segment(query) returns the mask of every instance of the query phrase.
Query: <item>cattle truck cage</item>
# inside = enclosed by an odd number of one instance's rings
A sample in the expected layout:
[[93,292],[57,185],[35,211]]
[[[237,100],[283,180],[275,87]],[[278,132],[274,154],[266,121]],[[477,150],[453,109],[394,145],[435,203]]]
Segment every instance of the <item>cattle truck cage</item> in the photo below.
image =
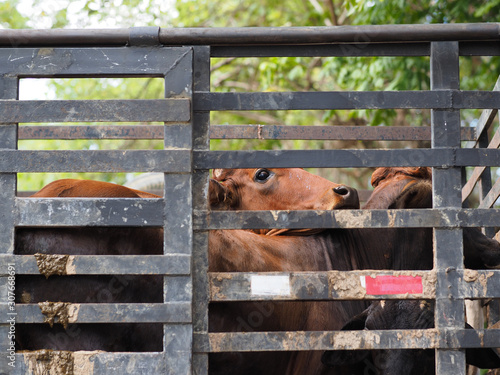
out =
[[[500,24],[452,24],[314,28],[159,29],[154,27],[108,30],[0,30],[0,108],[1,280],[0,373],[24,374],[34,370],[26,353],[15,353],[15,367],[10,367],[6,358],[9,351],[8,336],[13,315],[17,324],[43,323],[44,317],[37,305],[17,303],[13,311],[8,303],[9,273],[6,264],[15,264],[16,275],[34,275],[40,272],[33,256],[14,255],[15,227],[125,226],[164,227],[164,256],[145,255],[141,266],[128,256],[73,256],[74,274],[158,274],[164,276],[164,304],[80,304],[76,323],[154,322],[164,324],[163,351],[142,353],[90,353],[93,374],[207,374],[209,353],[216,352],[350,349],[419,348],[435,349],[437,374],[465,374],[465,347],[498,347],[500,336],[499,330],[464,330],[464,299],[500,298],[500,272],[495,270],[479,270],[473,278],[465,278],[461,227],[500,227],[500,212],[492,207],[500,193],[497,184],[492,187],[488,168],[500,166],[497,136],[489,144],[488,133],[500,103],[499,91],[461,91],[459,85],[459,56],[500,56]],[[208,231],[214,229],[260,228],[264,226],[277,228],[434,227],[435,265],[431,271],[370,271],[370,275],[404,274],[419,275],[428,281],[422,294],[408,295],[409,299],[436,299],[435,329],[417,331],[287,332],[208,333],[208,302],[284,299],[279,296],[258,297],[250,294],[250,274],[208,275]],[[433,208],[422,210],[311,212],[211,212],[206,209],[209,168],[254,168],[263,167],[365,168],[383,166],[428,166],[433,168]],[[210,59],[217,57],[274,57],[279,56],[430,56],[431,89],[426,91],[332,92],[273,92],[228,93],[210,92]],[[394,140],[427,139],[433,143],[429,149],[357,150],[209,151],[209,137],[259,138],[318,139],[315,126],[300,129],[268,126],[210,126],[210,111],[361,109],[385,109],[390,108],[419,108],[432,110],[431,128],[337,128],[323,131],[323,139],[353,139],[389,137]],[[16,174],[26,172],[164,172],[164,199],[27,199],[16,196]],[[18,99],[19,79],[33,77],[160,77],[165,80],[165,99],[152,100],[22,101]],[[166,126],[136,129],[165,140],[164,150],[77,150],[30,151],[17,149],[18,138],[83,138],[128,137],[119,125],[97,133],[87,126],[49,128],[42,126],[18,127],[18,123],[87,122],[161,121]],[[283,274],[290,279],[291,300],[360,299],[359,294],[334,292],[327,272]],[[482,201],[479,209],[462,209],[462,187],[466,198],[477,181],[481,182]],[[476,129],[460,127],[461,109],[486,109]],[[462,184],[462,169],[467,166],[476,167],[471,181]],[[356,282],[367,272],[350,270],[344,276]],[[402,298],[401,296],[365,296],[370,299]]]

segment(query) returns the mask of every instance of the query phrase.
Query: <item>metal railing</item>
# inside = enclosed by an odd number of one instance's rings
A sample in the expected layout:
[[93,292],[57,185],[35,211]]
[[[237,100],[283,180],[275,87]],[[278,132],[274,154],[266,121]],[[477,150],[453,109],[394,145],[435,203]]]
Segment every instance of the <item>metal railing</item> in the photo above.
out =
[[[445,25],[401,25],[317,28],[174,29],[142,28],[110,30],[0,30],[0,67],[2,75],[0,97],[0,169],[2,226],[0,253],[6,264],[14,262],[17,274],[37,274],[33,257],[15,254],[15,227],[62,226],[124,226],[124,209],[133,213],[127,216],[126,225],[164,227],[164,260],[153,269],[155,274],[164,275],[165,299],[163,304],[80,306],[83,315],[77,322],[118,322],[112,312],[123,307],[132,321],[164,323],[164,348],[159,353],[99,353],[93,354],[94,374],[104,373],[116,365],[122,373],[208,373],[208,354],[213,352],[356,349],[405,349],[424,348],[436,350],[436,371],[440,374],[465,374],[465,347],[496,347],[500,341],[499,330],[465,330],[464,299],[499,298],[500,271],[478,271],[477,279],[464,281],[462,227],[500,227],[500,210],[489,208],[499,195],[488,184],[488,167],[500,166],[500,153],[495,136],[490,145],[485,137],[497,110],[487,111],[477,129],[461,128],[460,109],[491,109],[500,106],[499,91],[461,91],[459,85],[459,56],[499,56],[500,24]],[[228,275],[208,274],[208,231],[215,229],[258,229],[264,224],[271,227],[353,228],[419,227],[434,228],[434,269],[417,273],[428,282],[423,292],[406,298],[436,300],[435,329],[416,331],[286,332],[210,333],[208,325],[208,306],[210,302],[284,299],[280,297],[257,297],[248,292],[249,272]],[[396,166],[433,166],[433,209],[380,211],[373,215],[369,211],[311,212],[210,212],[205,208],[209,168],[251,168],[260,167],[313,167],[326,168]],[[210,92],[210,58],[244,56],[430,56],[431,89],[427,91],[381,92],[350,92],[224,93]],[[97,172],[136,171],[165,173],[164,200],[89,199],[84,202],[88,216],[72,215],[83,207],[80,200],[41,199],[31,200],[16,197],[16,172]],[[388,108],[423,108],[432,110],[431,128],[340,128],[318,135],[317,127],[235,126],[210,126],[210,111],[349,109],[384,109]],[[110,76],[157,76],[165,78],[166,99],[135,102],[131,101],[17,101],[19,77],[106,77]],[[166,126],[136,127],[136,137],[165,139],[165,150],[135,151],[17,151],[18,138],[32,139],[124,137],[122,126],[106,126],[96,134],[93,127],[17,127],[18,122],[134,121],[164,121]],[[376,139],[383,134],[395,140],[431,139],[432,149],[350,150],[209,151],[209,138],[332,139]],[[357,292],[303,294],[303,285],[314,285],[313,290],[332,290],[332,278],[320,273],[282,273],[292,282],[290,300],[359,299]],[[482,182],[483,206],[479,209],[462,209],[462,168],[477,167],[472,180],[464,185],[464,200],[478,179]],[[16,324],[42,323],[44,318],[37,306],[17,304]],[[108,258],[92,272],[143,273],[133,266],[117,266]],[[7,337],[9,329],[7,302],[2,302],[0,336]],[[16,373],[24,373],[30,366],[25,354],[16,354]],[[416,271],[370,271],[370,275],[412,274]],[[367,271],[348,271],[343,276],[357,281]],[[400,295],[365,296],[369,299],[401,299]],[[158,262],[158,256],[144,256],[150,268]],[[77,263],[86,257],[75,255],[76,273],[86,273]],[[7,272],[3,271],[2,291],[8,288]],[[168,263],[174,260],[183,265],[173,270]],[[2,354],[10,349],[1,343]],[[147,51],[148,63],[140,59]]]

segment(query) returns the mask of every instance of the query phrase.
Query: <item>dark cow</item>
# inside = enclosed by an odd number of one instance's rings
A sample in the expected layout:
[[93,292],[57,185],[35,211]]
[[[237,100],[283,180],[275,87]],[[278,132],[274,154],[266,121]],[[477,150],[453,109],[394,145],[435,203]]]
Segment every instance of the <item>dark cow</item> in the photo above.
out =
[[[432,254],[431,237],[425,234],[429,232],[416,229],[348,229],[319,230],[308,236],[276,236],[260,234],[242,230],[228,231],[211,231],[209,238],[209,268],[210,272],[239,271],[315,271],[369,269],[428,269],[432,267]],[[210,331],[218,332],[258,330],[263,331],[304,330],[339,330],[352,317],[362,312],[367,306],[366,302],[358,301],[342,302],[306,302],[240,303],[212,303],[210,310]],[[329,368],[320,362],[321,352],[257,353],[215,354],[210,356],[210,372],[214,374],[293,374],[362,374],[366,369],[363,364]],[[235,170],[221,171],[214,176],[218,184],[210,185],[223,187],[214,195],[224,208],[233,208],[228,202],[242,202],[248,191],[255,191],[279,200],[281,190],[291,189],[298,193],[303,186],[293,180],[279,184],[280,190],[266,190],[267,184],[276,184],[276,179],[286,180],[287,175],[281,175],[275,170],[259,169],[251,173]],[[355,191],[342,186],[330,185],[337,203],[330,208],[355,208],[358,200],[354,198]],[[476,237],[473,242],[464,244],[479,254],[475,257],[484,264],[483,256],[489,253],[489,261],[500,265],[500,249],[498,244],[488,243],[485,247],[475,248]],[[418,189],[407,188],[399,191],[394,198],[396,207],[402,203],[411,207],[419,199]],[[31,251],[48,238],[43,235],[32,237],[26,245]],[[142,238],[130,238],[131,246]],[[380,235],[385,241],[377,241]],[[28,229],[23,236],[31,234]],[[256,197],[249,202],[257,202]],[[69,231],[65,236],[73,235]]]
[[[363,208],[368,209],[427,208],[432,207],[432,191],[431,172],[429,168],[379,168],[372,174],[372,184],[375,190]],[[434,327],[434,304],[429,301],[401,300],[374,301],[366,310],[349,320],[341,330],[426,329]],[[382,375],[397,374],[435,374],[434,350],[396,350],[362,351],[333,351],[324,353],[322,361],[329,366],[364,363],[371,372]],[[484,236],[476,228],[465,228],[464,233],[465,266],[469,268],[498,268],[499,262],[497,242]],[[494,350],[484,349],[466,349],[466,359],[468,364],[484,368],[500,368],[500,358]],[[432,265],[432,255],[426,251],[422,254],[425,259],[416,262],[421,265]],[[422,234],[426,237],[432,236],[429,228]],[[467,324],[465,328],[473,328]]]

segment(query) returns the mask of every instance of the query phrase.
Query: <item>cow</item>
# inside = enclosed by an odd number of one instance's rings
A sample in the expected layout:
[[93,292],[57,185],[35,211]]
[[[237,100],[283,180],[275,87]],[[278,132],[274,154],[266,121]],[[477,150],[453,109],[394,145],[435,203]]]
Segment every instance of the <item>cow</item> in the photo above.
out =
[[[417,168],[379,168],[373,173],[371,183],[375,189],[363,209],[432,208],[432,185],[430,168],[419,167]],[[434,328],[434,305],[431,301],[408,300],[374,301],[366,310],[352,318],[343,326],[342,330],[426,329]],[[382,375],[395,374],[434,374],[435,369],[434,358],[434,350],[395,350],[363,351],[326,351],[322,357],[322,363],[333,366],[364,363],[371,372]],[[498,255],[497,242],[482,235],[477,228],[465,228],[464,233],[464,259],[466,268],[498,268],[500,259]],[[466,350],[466,360],[468,364],[484,368],[500,368],[500,358],[495,350],[470,348]],[[432,255],[425,253],[428,266]],[[427,237],[431,236],[430,228],[423,234]],[[472,328],[467,322],[465,328]]]
[[[318,271],[368,269],[430,269],[432,265],[432,238],[424,235],[429,231],[417,229],[336,229],[316,230],[306,236],[287,233],[258,233],[242,230],[212,230],[209,235],[209,272]],[[362,301],[335,302],[320,302],[226,303],[212,303],[210,310],[210,331],[223,332],[256,330],[267,331],[298,330],[339,330],[351,318],[365,310],[368,305]],[[349,374],[362,373],[367,369],[362,365],[337,366],[330,368],[320,362],[322,352],[284,352],[280,353],[223,353],[210,355],[210,372],[214,374],[228,374],[236,372],[243,374]],[[297,192],[302,187],[296,179],[280,182],[278,191],[265,188],[295,175],[283,174],[277,170],[260,168],[251,172],[239,170],[227,170],[215,172],[213,185],[218,188],[213,204],[217,209],[217,201],[226,209],[235,207],[232,202],[244,202],[243,196],[257,192],[271,197],[273,202],[283,189],[291,189]],[[356,208],[358,204],[354,190],[341,185],[329,185],[338,203],[329,207],[335,209]],[[417,205],[420,198],[418,190],[411,183],[408,189],[400,190],[389,203],[396,206]],[[479,249],[477,258],[480,262],[484,253],[488,253],[492,261],[500,264],[500,250],[498,244],[488,243],[486,247]],[[36,243],[44,240],[45,236],[31,238],[26,247],[36,248]],[[247,201],[257,203],[261,197],[257,195]],[[375,202],[374,197],[382,191],[377,190],[370,201]],[[260,313],[258,322],[251,319]],[[384,241],[377,241],[377,236],[383,236]],[[131,239],[131,243],[140,239]]]
[[[246,184],[244,188],[248,195],[253,194],[255,199],[236,201],[238,193],[228,194],[227,183],[210,179],[209,200],[213,209],[265,209],[274,201],[277,209],[332,209],[338,207],[358,207],[357,191],[348,187],[333,183],[300,169],[273,170],[259,169],[250,173],[241,171],[241,180],[254,182]],[[19,228],[16,233],[15,253],[23,255],[38,253],[62,253],[72,255],[124,255],[163,254],[163,230],[156,228],[53,228]],[[24,276],[18,278],[18,303],[32,303],[61,300],[74,303],[97,302],[163,302],[162,288],[163,278],[152,276],[80,276],[52,276],[46,281],[43,276]],[[49,346],[50,349],[85,350],[151,351],[162,350],[161,326],[151,330],[153,334],[146,340],[142,340],[144,330],[137,330],[131,324],[116,325],[120,333],[115,333],[117,338],[111,345],[107,344],[110,334],[91,324],[85,324],[69,333],[57,325],[49,329],[46,325],[23,325],[18,327],[18,337],[25,338],[18,341],[18,350],[32,350]],[[58,197],[95,197],[158,198],[158,196],[110,183],[88,180],[63,179],[52,182],[30,197],[35,198]],[[286,186],[293,186],[295,194],[279,194]],[[139,337],[135,340],[125,339],[128,337]],[[46,339],[47,335],[51,338],[49,343]]]

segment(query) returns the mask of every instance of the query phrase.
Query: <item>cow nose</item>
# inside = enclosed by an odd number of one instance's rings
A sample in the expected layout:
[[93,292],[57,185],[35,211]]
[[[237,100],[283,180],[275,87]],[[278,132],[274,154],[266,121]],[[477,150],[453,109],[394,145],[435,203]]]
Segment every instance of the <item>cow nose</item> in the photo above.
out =
[[341,197],[342,205],[341,203],[342,208],[359,208],[359,200],[358,195],[356,189],[347,186],[341,185],[334,188],[333,189],[334,193]]
[[348,195],[349,193],[349,189],[345,186],[338,186],[333,189],[335,193],[339,194],[340,195]]

